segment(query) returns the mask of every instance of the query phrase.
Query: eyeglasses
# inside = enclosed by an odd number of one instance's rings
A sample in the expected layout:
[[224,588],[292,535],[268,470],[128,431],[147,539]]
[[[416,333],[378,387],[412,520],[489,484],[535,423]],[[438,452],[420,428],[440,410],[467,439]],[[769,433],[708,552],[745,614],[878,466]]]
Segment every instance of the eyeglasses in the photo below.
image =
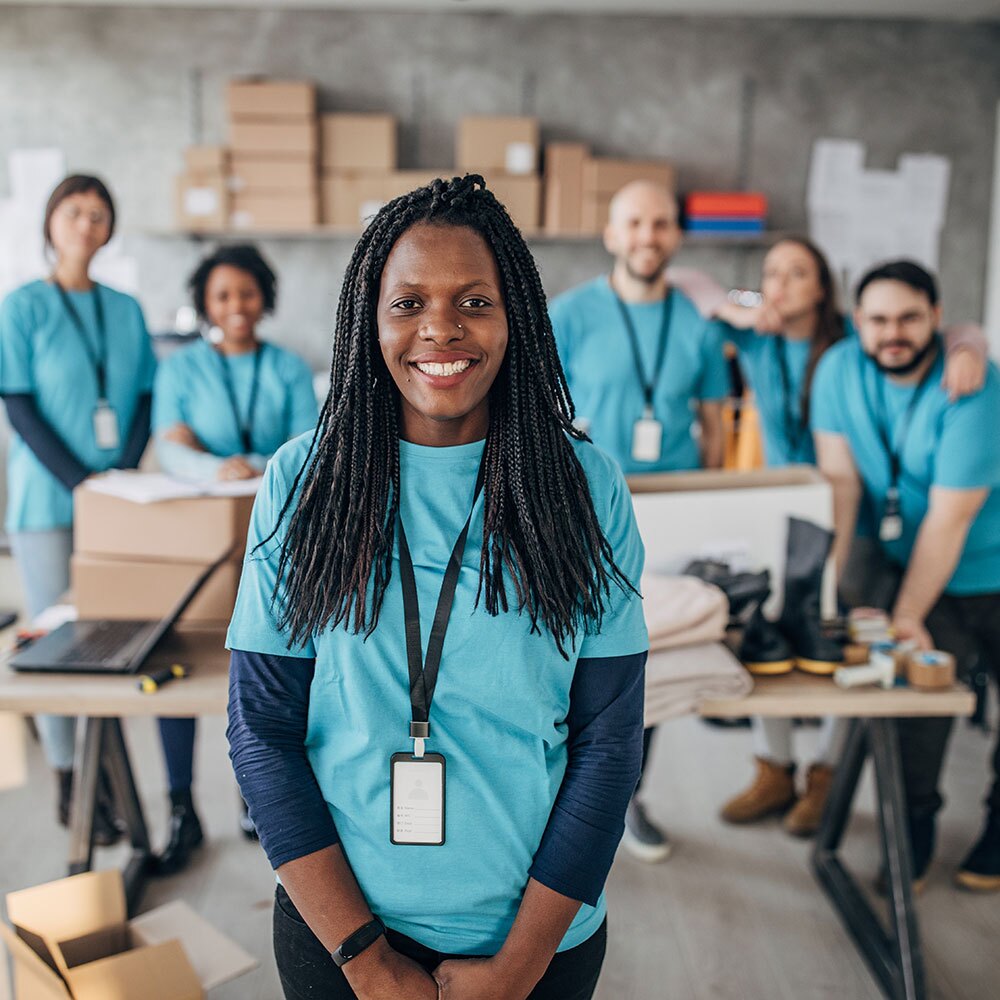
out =
[[111,222],[111,213],[104,209],[95,209],[88,212],[82,209],[77,205],[72,203],[65,203],[58,208],[60,215],[68,221],[75,222],[85,217],[95,226],[109,226]]

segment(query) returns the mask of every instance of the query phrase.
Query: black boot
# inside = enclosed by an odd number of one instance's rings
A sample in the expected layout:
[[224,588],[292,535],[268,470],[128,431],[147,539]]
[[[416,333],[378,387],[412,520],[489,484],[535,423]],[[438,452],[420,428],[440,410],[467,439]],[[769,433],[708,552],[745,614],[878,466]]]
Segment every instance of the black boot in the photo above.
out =
[[[122,831],[114,815],[113,801],[108,780],[102,769],[98,781],[98,790],[94,808],[93,831],[93,842],[95,846],[111,846],[121,839]],[[57,820],[61,826],[68,828],[71,812],[73,785],[73,771],[69,769],[56,769],[58,787]]]
[[202,843],[204,838],[201,824],[195,811],[190,789],[170,792],[171,812],[169,823],[169,838],[166,847],[153,861],[152,872],[158,875],[169,875],[177,873],[186,866],[194,849]]
[[769,595],[768,591],[759,602],[745,628],[739,650],[738,657],[750,673],[756,675],[776,675],[790,672],[794,665],[792,648],[782,632],[764,616],[763,605]]
[[843,646],[823,633],[821,626],[821,596],[823,575],[833,539],[832,533],[808,521],[792,517],[788,521],[788,534],[783,609],[777,625],[791,643],[798,669],[814,674],[831,675],[838,666],[843,665]]

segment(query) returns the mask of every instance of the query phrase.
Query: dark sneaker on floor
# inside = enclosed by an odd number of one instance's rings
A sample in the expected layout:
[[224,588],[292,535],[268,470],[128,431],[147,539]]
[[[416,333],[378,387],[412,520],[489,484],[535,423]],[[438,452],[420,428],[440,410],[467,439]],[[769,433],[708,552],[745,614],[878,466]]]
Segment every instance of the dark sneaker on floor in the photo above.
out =
[[[936,821],[933,814],[915,819],[911,817],[908,823],[913,870],[912,885],[913,895],[921,895],[925,888],[928,872],[933,857],[936,840]],[[888,894],[887,880],[883,867],[875,880],[875,890],[881,897]]]
[[625,821],[625,831],[622,842],[627,851],[638,859],[648,863],[654,863],[666,860],[672,849],[666,833],[655,825],[648,817],[642,804],[634,798],[629,803]]
[[979,840],[962,863],[955,875],[955,880],[958,885],[969,890],[983,892],[991,892],[1000,890],[1000,815],[989,817]]

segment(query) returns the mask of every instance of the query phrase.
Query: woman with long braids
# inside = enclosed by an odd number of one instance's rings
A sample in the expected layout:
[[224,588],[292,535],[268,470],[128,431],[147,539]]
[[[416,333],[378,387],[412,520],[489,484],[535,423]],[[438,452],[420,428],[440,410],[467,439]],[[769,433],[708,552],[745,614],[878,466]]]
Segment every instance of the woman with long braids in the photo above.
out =
[[555,348],[537,269],[520,233],[479,176],[436,181],[383,207],[364,232],[348,265],[337,315],[330,388],[315,434],[290,441],[270,462],[255,507],[240,592],[228,639],[232,653],[229,740],[235,770],[263,846],[278,875],[274,915],[275,956],[286,997],[487,1000],[591,998],[602,964],[606,938],[603,888],[639,769],[646,634],[637,590],[643,554],[623,476],[572,424],[574,412]]

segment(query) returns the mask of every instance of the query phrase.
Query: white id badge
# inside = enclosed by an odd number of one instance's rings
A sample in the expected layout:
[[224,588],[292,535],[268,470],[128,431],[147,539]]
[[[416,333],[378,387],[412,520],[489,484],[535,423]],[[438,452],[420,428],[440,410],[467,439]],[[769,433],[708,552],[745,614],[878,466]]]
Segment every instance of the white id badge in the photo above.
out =
[[426,753],[419,759],[406,751],[392,755],[390,765],[390,842],[395,845],[411,845],[442,846],[445,841],[445,758],[439,753]]
[[879,527],[879,537],[882,542],[890,542],[895,541],[901,538],[903,533],[903,521],[901,516],[897,514],[888,513],[882,517]]
[[663,429],[661,422],[652,417],[644,416],[633,424],[632,447],[632,458],[637,461],[652,462],[658,461],[661,456]]
[[104,400],[98,402],[93,412],[93,427],[95,440],[98,448],[105,450],[112,450],[120,447],[120,433],[117,412]]

